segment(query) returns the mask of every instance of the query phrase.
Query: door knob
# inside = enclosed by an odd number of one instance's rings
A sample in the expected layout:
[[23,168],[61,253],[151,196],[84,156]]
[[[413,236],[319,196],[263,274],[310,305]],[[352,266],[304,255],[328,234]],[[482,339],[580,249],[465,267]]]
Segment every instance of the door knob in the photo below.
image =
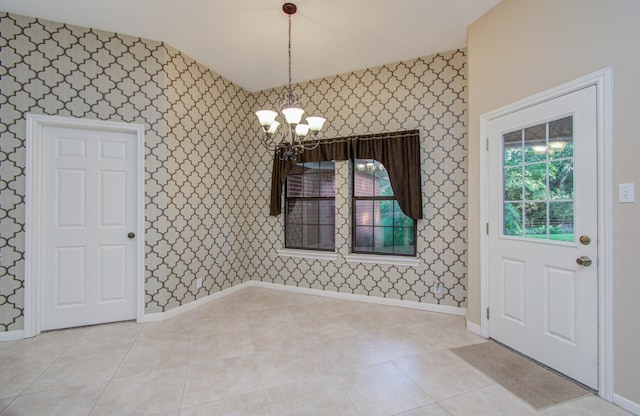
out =
[[576,263],[579,265],[587,267],[591,265],[592,264],[592,260],[588,257],[587,256],[583,256],[576,259]]
[[135,238],[135,233],[131,232],[130,233],[129,232],[127,236],[130,240],[131,239]]

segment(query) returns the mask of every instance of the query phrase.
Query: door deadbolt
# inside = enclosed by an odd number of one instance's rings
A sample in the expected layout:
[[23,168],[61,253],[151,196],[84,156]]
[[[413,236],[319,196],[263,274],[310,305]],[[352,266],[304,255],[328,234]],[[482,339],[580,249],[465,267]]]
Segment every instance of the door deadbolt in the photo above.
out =
[[591,242],[591,238],[587,235],[582,235],[579,239],[580,243],[584,245],[589,245]]
[[579,265],[586,267],[590,266],[592,264],[592,260],[588,257],[587,256],[583,256],[576,259],[576,263]]
[[135,238],[135,233],[131,232],[130,233],[129,232],[127,236],[130,240],[131,239]]

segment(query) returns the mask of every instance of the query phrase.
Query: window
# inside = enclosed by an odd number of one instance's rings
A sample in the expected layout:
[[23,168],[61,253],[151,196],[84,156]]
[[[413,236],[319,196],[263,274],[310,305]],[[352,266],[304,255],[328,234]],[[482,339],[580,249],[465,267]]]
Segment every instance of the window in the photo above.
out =
[[392,188],[387,171],[382,164],[375,160],[369,159],[353,159],[353,176],[352,196],[353,216],[352,251],[356,253],[416,256],[415,238],[416,232],[416,222],[404,214],[400,209]]
[[292,249],[324,250],[331,251],[335,250],[335,161],[324,161],[322,162],[308,162],[295,164],[287,178],[285,188],[285,247]]
[[503,217],[503,234],[510,236],[572,242],[574,238],[573,139],[573,116],[564,118],[510,132],[503,135]]
[[[418,130],[386,133],[323,140],[317,148],[304,152],[299,156],[297,164],[274,157],[269,214],[276,216],[285,213],[284,249],[278,251],[279,255],[326,260],[338,259],[335,249],[335,161],[351,161],[348,166],[353,170],[349,180],[353,191],[350,201],[352,209],[351,234],[351,255],[344,256],[347,262],[394,264],[410,266],[420,265],[416,253],[417,220],[423,217],[420,135]],[[369,183],[357,189],[356,183]],[[396,189],[390,189],[392,180]],[[308,252],[294,249],[313,250]]]

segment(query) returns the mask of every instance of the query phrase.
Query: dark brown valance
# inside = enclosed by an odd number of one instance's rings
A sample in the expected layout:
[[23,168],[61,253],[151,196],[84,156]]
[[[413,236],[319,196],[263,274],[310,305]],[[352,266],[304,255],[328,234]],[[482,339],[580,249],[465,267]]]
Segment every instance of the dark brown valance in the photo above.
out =
[[[335,160],[366,159],[375,159],[383,165],[388,172],[391,184],[398,202],[399,206],[406,215],[414,219],[423,219],[420,159],[420,143],[418,130],[411,131],[346,137],[342,138],[322,140],[316,149],[306,151],[299,155],[295,163],[308,162],[315,162]],[[292,171],[293,161],[281,161],[276,154],[274,157],[272,175],[272,181],[270,211],[270,215],[279,215],[281,210],[283,186],[288,174]]]

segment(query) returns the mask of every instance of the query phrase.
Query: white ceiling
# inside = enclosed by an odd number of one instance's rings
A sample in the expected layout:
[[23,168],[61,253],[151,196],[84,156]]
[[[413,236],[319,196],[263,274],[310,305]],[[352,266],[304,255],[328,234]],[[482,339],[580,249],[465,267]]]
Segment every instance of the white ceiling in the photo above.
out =
[[[0,10],[9,12],[162,41],[174,47],[249,91],[255,91],[285,85],[287,81],[287,17],[282,11],[283,0],[0,0]],[[292,18],[293,82],[305,81],[428,55],[466,46],[466,27],[501,0],[294,0],[299,10]]]

